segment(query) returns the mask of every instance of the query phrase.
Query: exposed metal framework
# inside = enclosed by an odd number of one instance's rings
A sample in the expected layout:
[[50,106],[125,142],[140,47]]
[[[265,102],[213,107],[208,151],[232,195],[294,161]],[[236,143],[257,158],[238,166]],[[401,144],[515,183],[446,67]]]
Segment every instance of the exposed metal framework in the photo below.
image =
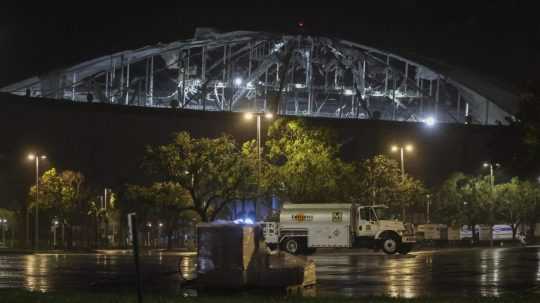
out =
[[198,29],[194,39],[150,46],[109,55],[3,87],[1,91],[27,96],[70,100],[81,102],[101,102],[136,106],[181,108],[212,111],[271,111],[286,115],[311,116],[356,119],[376,119],[402,121],[421,121],[430,117],[449,123],[505,124],[513,112],[515,96],[499,89],[470,83],[395,54],[352,42],[330,38],[304,35],[278,35],[260,32],[241,31],[226,33],[218,33],[209,29]]

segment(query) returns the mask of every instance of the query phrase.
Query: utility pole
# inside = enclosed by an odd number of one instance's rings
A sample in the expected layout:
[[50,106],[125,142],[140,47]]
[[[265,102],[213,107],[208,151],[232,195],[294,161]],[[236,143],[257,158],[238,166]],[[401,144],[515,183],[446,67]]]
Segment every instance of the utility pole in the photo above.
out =
[[[400,151],[401,167],[401,174],[402,184],[404,184],[405,180],[405,176],[404,153],[405,151],[410,152],[412,152],[414,148],[411,144],[407,144],[406,146],[400,145],[401,146],[394,145],[391,147],[391,151],[394,152]],[[405,221],[405,207],[403,203],[401,203],[402,205],[402,220]]]
[[[260,112],[262,113],[246,113],[244,117],[246,118],[244,119],[251,120],[255,115],[256,119],[256,128],[257,132],[256,136],[257,152],[257,185],[259,191],[260,185],[260,180],[262,171],[261,162],[261,154],[262,150],[261,145],[261,118],[264,114],[265,119],[271,120],[273,117],[272,113],[264,113]],[[255,203],[255,216],[257,216],[257,209],[256,204],[258,203]],[[255,218],[251,218],[255,221],[257,219]]]
[[[494,209],[494,202],[495,195],[494,184],[495,180],[494,173],[494,167],[493,163],[489,162],[486,162],[482,165],[486,168],[489,168],[490,172],[490,184],[491,198],[489,210],[490,228],[490,245],[492,248],[494,243],[493,235],[493,231]],[[495,166],[498,167],[501,165],[495,162]]]
[[47,157],[44,155],[39,155],[29,154],[28,157],[29,160],[33,161],[35,160],[36,183],[35,188],[36,188],[35,213],[35,238],[34,249],[38,251],[39,245],[39,217],[38,212],[39,190],[39,161],[40,159],[45,160]]

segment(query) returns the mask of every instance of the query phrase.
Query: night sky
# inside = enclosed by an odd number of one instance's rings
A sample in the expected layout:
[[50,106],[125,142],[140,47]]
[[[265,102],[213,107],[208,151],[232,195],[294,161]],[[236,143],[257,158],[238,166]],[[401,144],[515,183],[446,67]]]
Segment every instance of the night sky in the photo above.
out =
[[[218,7],[205,0],[205,8],[161,7],[149,2],[143,4],[133,1],[123,5],[107,3],[72,1],[71,6],[64,4],[21,4],[15,5],[0,4],[0,87],[29,77],[118,51],[191,38],[196,27],[213,27],[223,30],[255,30],[290,33],[297,31],[297,21],[304,20],[306,33],[338,37],[402,54],[428,58],[473,70],[487,78],[505,82],[506,87],[518,87],[527,81],[539,79],[540,55],[540,24],[533,1],[484,1],[470,0],[466,2],[454,1],[360,1],[334,2],[334,8],[314,8],[310,5],[300,8],[284,8],[279,1],[270,1],[255,8]],[[95,182],[101,185],[121,182],[125,175],[136,171],[136,163],[143,146],[152,140],[159,141],[152,132],[133,131],[149,123],[160,127],[152,130],[161,132],[160,142],[164,141],[172,130],[190,127],[177,124],[178,118],[171,114],[134,113],[128,110],[105,109],[97,105],[92,116],[80,107],[67,110],[63,117],[53,109],[31,106],[7,106],[7,100],[3,100],[7,109],[0,112],[0,138],[0,193],[0,206],[10,205],[23,198],[26,188],[32,181],[32,171],[22,157],[29,145],[41,140],[58,167],[84,171]],[[410,131],[418,137],[419,151],[425,145],[425,154],[410,162],[412,172],[429,184],[439,181],[456,166],[474,171],[473,166],[481,160],[480,150],[469,146],[466,141],[480,145],[491,140],[481,132],[473,133],[451,127],[429,134],[416,131],[410,125]],[[395,137],[401,127],[358,122],[361,132],[349,135],[356,138],[349,150],[355,153],[354,158],[384,150],[390,138]],[[107,171],[109,161],[113,164],[119,161],[105,152],[102,141],[116,142],[116,138],[128,138],[134,147],[123,146],[131,157],[123,162],[130,170],[120,167],[114,172]],[[245,125],[233,127],[241,137],[254,135]],[[118,120],[123,127],[113,127],[112,122]],[[119,114],[129,112],[113,119],[110,113]],[[107,148],[119,152],[113,144]],[[114,174],[117,181],[108,180]]]
[[159,42],[168,42],[190,38],[196,27],[213,27],[225,30],[259,30],[277,32],[295,32],[297,21],[303,20],[307,31],[316,34],[340,37],[400,53],[431,58],[457,66],[463,66],[491,79],[508,80],[511,85],[518,85],[530,78],[538,78],[536,71],[540,66],[539,50],[535,45],[540,44],[540,24],[533,1],[401,1],[332,1],[333,8],[313,8],[315,1],[295,8],[285,7],[285,1],[259,1],[258,7],[240,8],[204,1],[205,8],[186,8],[179,6],[186,1],[177,1],[177,6],[163,7],[149,2],[142,4],[132,1],[122,5],[92,1],[55,4],[51,0],[37,4],[0,4],[0,86],[56,68],[78,63],[84,60],[122,50],[136,48]]

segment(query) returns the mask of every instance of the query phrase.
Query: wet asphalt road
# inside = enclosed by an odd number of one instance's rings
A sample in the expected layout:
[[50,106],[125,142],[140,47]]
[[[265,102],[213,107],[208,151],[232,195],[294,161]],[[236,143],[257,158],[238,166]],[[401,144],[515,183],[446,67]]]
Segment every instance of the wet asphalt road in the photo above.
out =
[[[535,247],[521,248],[470,249],[433,252],[418,252],[405,256],[387,256],[367,251],[355,251],[347,250],[327,252],[321,252],[311,257],[317,263],[317,292],[322,295],[335,295],[356,296],[383,295],[407,297],[438,295],[458,296],[469,295],[485,295],[494,296],[519,292],[540,293],[540,247]],[[128,252],[110,252],[99,254],[48,254],[26,255],[0,255],[0,288],[17,288],[42,291],[64,290],[75,290],[105,291],[131,290],[134,284],[134,273],[132,259]],[[179,291],[179,277],[176,271],[180,255],[175,253],[155,253],[142,256],[143,283],[146,291],[175,293]]]

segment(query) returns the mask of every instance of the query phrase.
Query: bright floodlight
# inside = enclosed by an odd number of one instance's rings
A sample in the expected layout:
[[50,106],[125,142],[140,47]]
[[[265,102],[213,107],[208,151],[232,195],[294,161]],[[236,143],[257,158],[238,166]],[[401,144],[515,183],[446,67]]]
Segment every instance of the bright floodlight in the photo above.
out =
[[434,126],[436,123],[437,122],[435,118],[431,116],[427,117],[424,121],[425,124],[430,127]]
[[248,120],[249,120],[253,119],[253,115],[254,117],[253,113],[245,113],[244,118]]
[[238,77],[234,79],[234,83],[236,86],[240,86],[243,82],[242,78]]
[[147,225],[148,227],[152,227],[152,223],[148,222]]
[[405,149],[410,152],[413,151],[413,146],[411,144],[407,144],[409,145],[406,145]]
[[272,119],[273,118],[273,114],[271,113],[266,113],[265,116],[266,119]]
[[344,92],[344,94],[348,96],[353,95],[353,90],[349,89],[345,89]]
[[395,145],[391,147],[391,151],[393,152],[397,152],[398,151],[398,147]]
[[36,156],[33,154],[29,154],[28,157],[29,160],[34,160]]
[[487,168],[488,167],[490,166],[489,163],[485,162],[484,164],[483,162],[483,166]]
[[245,224],[254,224],[254,221],[250,218],[246,218],[243,220]]
[[159,225],[159,227],[163,227],[163,223],[160,222]]
[[44,159],[48,158],[44,155],[40,156],[40,158],[44,160]]

